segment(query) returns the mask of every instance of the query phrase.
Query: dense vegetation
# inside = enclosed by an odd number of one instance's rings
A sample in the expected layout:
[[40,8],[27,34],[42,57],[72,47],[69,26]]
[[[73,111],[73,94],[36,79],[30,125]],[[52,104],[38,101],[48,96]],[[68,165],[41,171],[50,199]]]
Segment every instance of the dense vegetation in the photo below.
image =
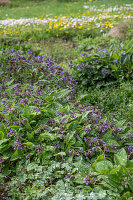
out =
[[[10,4],[0,8],[1,17],[0,24],[0,138],[0,199],[23,200],[39,200],[44,199],[59,200],[97,200],[101,199],[106,200],[133,200],[133,126],[132,122],[133,116],[133,89],[132,85],[133,73],[133,56],[132,23],[133,5],[131,0],[121,1],[116,6],[116,1],[108,2],[103,0],[86,2],[82,1],[73,2],[67,1],[22,1],[13,0]],[[126,18],[126,24],[130,24],[124,29],[125,39],[118,37],[112,37],[108,34],[109,30],[118,24],[123,22]]]

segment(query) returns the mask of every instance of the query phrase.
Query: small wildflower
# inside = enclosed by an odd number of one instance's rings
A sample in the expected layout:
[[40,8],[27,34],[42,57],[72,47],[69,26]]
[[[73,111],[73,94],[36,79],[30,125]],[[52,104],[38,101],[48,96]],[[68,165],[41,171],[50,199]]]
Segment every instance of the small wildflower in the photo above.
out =
[[27,154],[26,158],[29,159],[30,158],[30,154]]

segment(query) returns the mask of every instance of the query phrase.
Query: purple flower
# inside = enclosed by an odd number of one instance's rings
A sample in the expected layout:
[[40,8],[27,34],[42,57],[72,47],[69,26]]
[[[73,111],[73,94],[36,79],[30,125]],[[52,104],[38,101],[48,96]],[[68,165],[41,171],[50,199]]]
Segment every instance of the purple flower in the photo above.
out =
[[68,178],[68,175],[65,175],[65,178]]
[[92,147],[92,151],[95,151],[95,147]]
[[68,121],[66,120],[68,119],[64,118],[60,121],[63,122]]
[[72,149],[69,149],[69,156],[72,152]]
[[6,105],[6,109],[9,109],[9,107],[10,106]]

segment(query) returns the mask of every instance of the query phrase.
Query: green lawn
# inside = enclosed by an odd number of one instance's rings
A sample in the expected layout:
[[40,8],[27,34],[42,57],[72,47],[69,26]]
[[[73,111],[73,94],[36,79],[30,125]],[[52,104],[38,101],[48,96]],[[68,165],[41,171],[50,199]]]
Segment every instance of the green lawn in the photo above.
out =
[[107,8],[113,6],[113,7],[117,5],[119,6],[123,6],[125,4],[131,4],[132,2],[132,0],[126,0],[128,1],[123,0],[115,1],[117,0],[110,1],[106,1],[106,0],[94,2],[84,1],[77,1],[73,2],[67,1],[69,2],[61,1],[37,1],[38,0],[32,1],[27,1],[19,0],[21,1],[13,0],[12,0],[10,4],[8,6],[2,7],[0,9],[0,19],[5,19],[9,18],[18,19],[22,17],[23,18],[31,18],[35,17],[42,18],[46,17],[65,16],[79,16],[83,14],[86,10],[83,6],[85,5],[90,6],[94,6],[97,8],[99,8],[103,6],[104,4],[105,8]]

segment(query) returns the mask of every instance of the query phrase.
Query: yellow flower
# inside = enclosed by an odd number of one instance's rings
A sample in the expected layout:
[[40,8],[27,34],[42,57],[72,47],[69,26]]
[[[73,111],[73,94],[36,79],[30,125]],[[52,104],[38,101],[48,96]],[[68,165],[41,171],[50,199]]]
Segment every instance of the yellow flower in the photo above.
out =
[[82,26],[78,26],[78,29],[82,29]]
[[54,29],[57,29],[58,25],[56,24],[54,24]]

